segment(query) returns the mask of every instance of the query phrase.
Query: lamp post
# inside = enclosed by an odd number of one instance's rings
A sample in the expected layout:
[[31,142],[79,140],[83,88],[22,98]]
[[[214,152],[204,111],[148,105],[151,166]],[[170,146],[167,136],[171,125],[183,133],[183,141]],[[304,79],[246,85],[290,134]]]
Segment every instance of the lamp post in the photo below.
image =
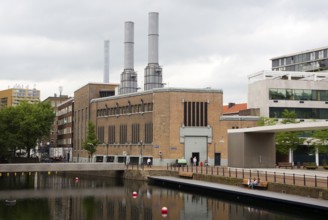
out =
[[139,145],[140,143],[140,147],[141,161],[141,165],[143,169],[143,142],[141,139],[140,141]]

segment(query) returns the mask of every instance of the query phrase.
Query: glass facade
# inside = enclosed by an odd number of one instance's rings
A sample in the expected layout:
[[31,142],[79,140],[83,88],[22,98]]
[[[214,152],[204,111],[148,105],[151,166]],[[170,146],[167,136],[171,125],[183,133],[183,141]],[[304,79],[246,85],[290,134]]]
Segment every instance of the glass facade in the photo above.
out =
[[296,113],[296,118],[303,119],[328,119],[328,109],[320,108],[296,108],[276,107],[270,107],[269,110],[269,117],[272,118],[282,118],[282,114],[285,109],[289,110],[287,111],[292,111]]
[[299,89],[288,89],[272,88],[270,89],[269,90],[269,99],[272,100],[301,100],[320,101],[328,101],[328,90],[319,90]]
[[272,60],[272,70],[278,71],[303,71],[307,72],[318,71],[323,70],[328,68],[328,49],[324,48],[324,49],[317,50],[315,51],[297,54],[290,56],[282,57],[275,59]]

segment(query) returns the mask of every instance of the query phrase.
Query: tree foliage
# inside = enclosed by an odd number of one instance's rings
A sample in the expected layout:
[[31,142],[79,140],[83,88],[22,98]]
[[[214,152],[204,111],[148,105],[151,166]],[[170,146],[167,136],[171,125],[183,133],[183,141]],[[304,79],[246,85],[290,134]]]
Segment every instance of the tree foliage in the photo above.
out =
[[32,104],[25,102],[21,102],[18,106],[10,107],[5,108],[0,110],[0,145],[3,151],[13,151],[13,152],[17,149],[25,149],[28,154],[28,158],[30,155],[30,150],[36,146],[38,140],[50,133],[51,126],[55,117],[54,111],[49,102],[41,102],[36,104]]
[[315,131],[314,135],[313,133],[313,138],[315,138],[315,141],[312,141],[312,144],[316,147],[317,147],[320,153],[328,153],[328,130],[317,130],[319,131]]
[[96,148],[99,143],[100,143],[98,139],[97,138],[94,124],[90,121],[88,123],[87,137],[83,144],[83,148],[88,152],[91,159],[93,155],[96,151]]
[[258,126],[267,126],[276,125],[277,121],[277,119],[276,118],[262,117],[264,116],[260,117],[260,119],[257,123]]
[[[276,148],[277,152],[278,152],[285,155],[289,153],[289,149],[295,150],[298,146],[299,144],[303,143],[303,139],[299,137],[301,133],[297,132],[278,132],[276,135],[275,139],[276,143]],[[281,123],[284,124],[290,124],[299,123],[299,121],[295,118],[297,117],[295,112],[285,109],[282,114],[283,119],[282,117]]]

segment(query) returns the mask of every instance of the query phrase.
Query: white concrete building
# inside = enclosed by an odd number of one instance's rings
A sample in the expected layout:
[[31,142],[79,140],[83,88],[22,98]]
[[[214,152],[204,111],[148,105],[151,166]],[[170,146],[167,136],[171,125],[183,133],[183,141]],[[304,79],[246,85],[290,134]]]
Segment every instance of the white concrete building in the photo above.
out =
[[313,121],[313,119],[319,121],[324,120],[328,121],[328,72],[305,72],[271,71],[260,71],[262,72],[255,73],[248,76],[248,108],[260,108],[260,116],[275,118],[281,118],[283,110],[287,109],[290,111],[295,111],[299,120],[304,121]]
[[[282,112],[286,109],[290,111],[294,111],[301,122],[324,121],[328,121],[328,72],[311,72],[277,71],[262,71],[248,76],[248,108],[258,108],[261,116],[273,118],[282,118]],[[300,162],[315,162],[318,166],[320,161],[325,162],[328,158],[326,154],[320,154],[316,148],[315,152],[310,153],[311,145],[310,141],[304,141],[304,144],[299,147],[295,152],[290,151],[289,158],[289,162],[299,163]]]

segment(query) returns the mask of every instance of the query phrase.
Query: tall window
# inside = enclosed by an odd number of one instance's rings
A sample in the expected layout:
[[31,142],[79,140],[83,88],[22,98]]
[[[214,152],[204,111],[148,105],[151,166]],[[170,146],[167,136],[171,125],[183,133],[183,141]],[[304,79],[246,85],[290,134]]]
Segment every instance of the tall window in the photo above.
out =
[[120,125],[120,144],[124,144],[127,143],[127,126],[125,123],[124,125]]
[[146,123],[145,126],[145,137],[144,139],[145,143],[152,143],[153,141],[153,124],[151,123]]
[[108,128],[108,143],[110,144],[114,144],[115,142],[115,125],[110,125]]
[[99,143],[104,143],[104,127],[103,126],[99,126],[97,130],[97,132],[98,140],[101,142]]
[[140,139],[140,125],[138,124],[132,124],[132,143],[135,144],[139,143]]
[[184,125],[187,126],[197,127],[198,126],[207,126],[207,118],[208,114],[207,107],[208,103],[206,102],[184,102],[184,116],[183,121],[184,119]]

